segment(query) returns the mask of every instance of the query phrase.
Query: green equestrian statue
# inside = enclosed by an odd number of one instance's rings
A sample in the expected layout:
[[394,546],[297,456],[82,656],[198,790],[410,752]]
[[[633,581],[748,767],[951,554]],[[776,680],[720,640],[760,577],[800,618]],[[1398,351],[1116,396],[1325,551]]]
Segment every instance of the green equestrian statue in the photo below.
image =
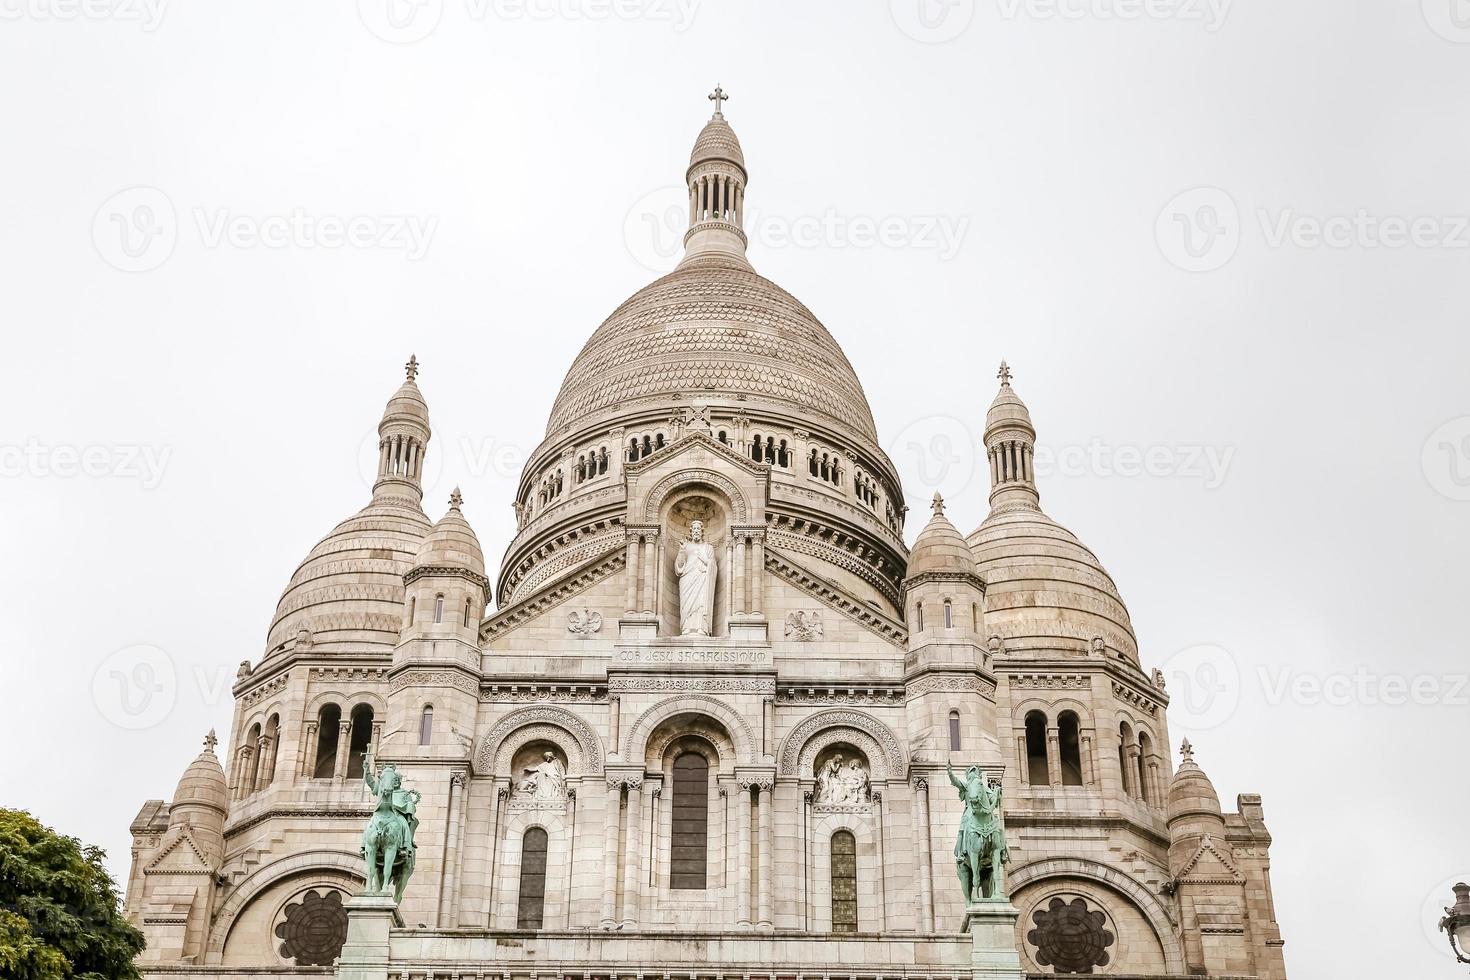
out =
[[368,790],[377,797],[376,808],[363,834],[362,852],[366,865],[367,892],[371,894],[393,894],[395,903],[400,903],[415,862],[415,848],[414,837],[418,823],[416,811],[421,796],[417,790],[403,791],[401,777],[394,765],[388,764],[375,777],[373,759],[370,752],[363,760],[363,777]]
[[1002,882],[1004,866],[1010,859],[1003,826],[1001,808],[1002,787],[998,784],[989,785],[979,766],[970,766],[963,782],[956,778],[952,765],[947,764],[948,779],[957,789],[964,804],[964,810],[954,850],[958,874],[967,904],[984,899],[1005,898]]

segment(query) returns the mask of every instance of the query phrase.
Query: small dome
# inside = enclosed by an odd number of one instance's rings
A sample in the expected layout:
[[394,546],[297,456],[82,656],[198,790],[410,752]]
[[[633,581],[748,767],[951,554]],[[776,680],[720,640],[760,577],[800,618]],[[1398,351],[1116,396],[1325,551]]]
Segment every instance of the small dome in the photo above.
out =
[[[1008,381],[1002,384],[987,413],[986,424],[987,434],[1004,427],[1021,427],[1034,433],[1034,428],[1028,409]],[[1008,368],[1002,363],[1002,375],[1008,375]]]
[[1182,760],[1171,781],[1168,797],[1168,820],[1171,825],[1176,821],[1193,816],[1200,816],[1220,818],[1223,824],[1221,805],[1215,789],[1209,778],[1194,760],[1192,747],[1186,739],[1181,748]]
[[1009,638],[1066,639],[1086,650],[1094,636],[1101,635],[1110,646],[1137,662],[1137,645],[1128,611],[1115,585],[1095,554],[1070,531],[1033,506],[1014,505],[994,510],[968,539],[979,572],[986,582],[986,624]]
[[433,527],[420,543],[414,562],[414,567],[446,567],[467,569],[484,576],[484,558],[476,535],[460,510],[462,497],[457,487],[451,496],[449,510]]
[[225,774],[214,750],[216,735],[211,731],[201,752],[186,769],[177,786],[171,804],[171,811],[182,813],[181,808],[194,807],[206,807],[217,811],[222,815],[228,811],[228,792]]
[[745,161],[740,143],[733,129],[721,114],[717,113],[704,127],[697,138],[691,153],[690,164],[691,169],[701,163],[715,160],[733,163],[743,171],[745,166]]
[[384,412],[383,423],[410,419],[418,422],[427,428],[430,424],[427,404],[415,381],[411,378],[404,382],[388,401]]
[[977,574],[976,565],[970,548],[962,535],[944,514],[942,497],[936,492],[933,505],[934,515],[920,533],[910,554],[907,569],[907,577],[913,577],[923,573],[941,571]]
[[308,630],[316,647],[331,649],[360,649],[363,643],[391,647],[397,643],[403,617],[404,579],[431,524],[415,503],[396,497],[377,499],[338,525],[311,550],[295,571],[281,597],[267,638],[267,656],[274,654],[303,629]]

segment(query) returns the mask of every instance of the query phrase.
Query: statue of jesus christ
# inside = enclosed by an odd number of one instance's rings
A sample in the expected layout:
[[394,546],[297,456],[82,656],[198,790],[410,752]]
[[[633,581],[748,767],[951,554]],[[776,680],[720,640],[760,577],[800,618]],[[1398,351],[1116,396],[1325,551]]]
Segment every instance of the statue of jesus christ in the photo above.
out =
[[675,561],[675,571],[679,578],[680,634],[707,636],[712,633],[714,596],[717,568],[713,546],[703,540],[703,523],[697,520],[691,523],[690,538],[682,542]]

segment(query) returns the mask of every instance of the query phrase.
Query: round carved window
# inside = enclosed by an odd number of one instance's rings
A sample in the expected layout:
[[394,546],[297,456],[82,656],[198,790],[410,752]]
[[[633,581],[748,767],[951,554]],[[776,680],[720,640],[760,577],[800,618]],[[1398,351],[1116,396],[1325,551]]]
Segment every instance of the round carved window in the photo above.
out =
[[1053,897],[1045,909],[1038,908],[1031,916],[1034,927],[1027,934],[1027,941],[1036,948],[1035,960],[1041,966],[1050,967],[1057,973],[1091,973],[1095,967],[1107,966],[1111,959],[1107,950],[1115,941],[1114,933],[1107,928],[1108,922],[1105,912],[1090,909],[1085,899],[1077,897],[1068,901],[1060,897]]
[[275,937],[281,941],[279,952],[282,957],[293,961],[298,966],[332,966],[340,954],[347,935],[347,916],[341,892],[324,888],[310,890],[296,897],[284,907],[274,930]]

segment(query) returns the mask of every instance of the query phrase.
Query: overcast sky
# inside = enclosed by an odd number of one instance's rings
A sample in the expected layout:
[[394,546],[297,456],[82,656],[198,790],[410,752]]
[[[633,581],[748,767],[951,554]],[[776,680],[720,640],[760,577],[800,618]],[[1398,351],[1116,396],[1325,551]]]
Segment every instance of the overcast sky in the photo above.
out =
[[1278,914],[1292,980],[1369,976],[1460,977],[1433,920],[1470,867],[1466,822],[1466,533],[1470,523],[1470,333],[1466,329],[1470,16],[1447,0],[1362,4],[1141,0],[497,0],[217,4],[132,0],[1,0],[0,311],[8,369],[0,394],[3,538],[5,803],[107,848],[115,875],[127,873],[130,821],[146,798],[167,796],[208,728],[228,730],[235,665],[260,656],[278,593],[314,541],[368,500],[374,426],[412,351],[434,422],[425,508],[437,519],[455,483],[492,564],[510,540],[514,484],[573,356],[607,312],[673,262],[683,171],[717,81],[748,157],[751,260],[820,316],[854,363],[914,507],[911,542],[936,485],[966,532],[984,518],[986,486],[974,452],[1002,356],[1039,429],[1042,506],[1098,552],[1129,604],[1145,664],[1171,673],[1173,748],[1187,734],[1228,807],[1242,791],[1264,795]]

